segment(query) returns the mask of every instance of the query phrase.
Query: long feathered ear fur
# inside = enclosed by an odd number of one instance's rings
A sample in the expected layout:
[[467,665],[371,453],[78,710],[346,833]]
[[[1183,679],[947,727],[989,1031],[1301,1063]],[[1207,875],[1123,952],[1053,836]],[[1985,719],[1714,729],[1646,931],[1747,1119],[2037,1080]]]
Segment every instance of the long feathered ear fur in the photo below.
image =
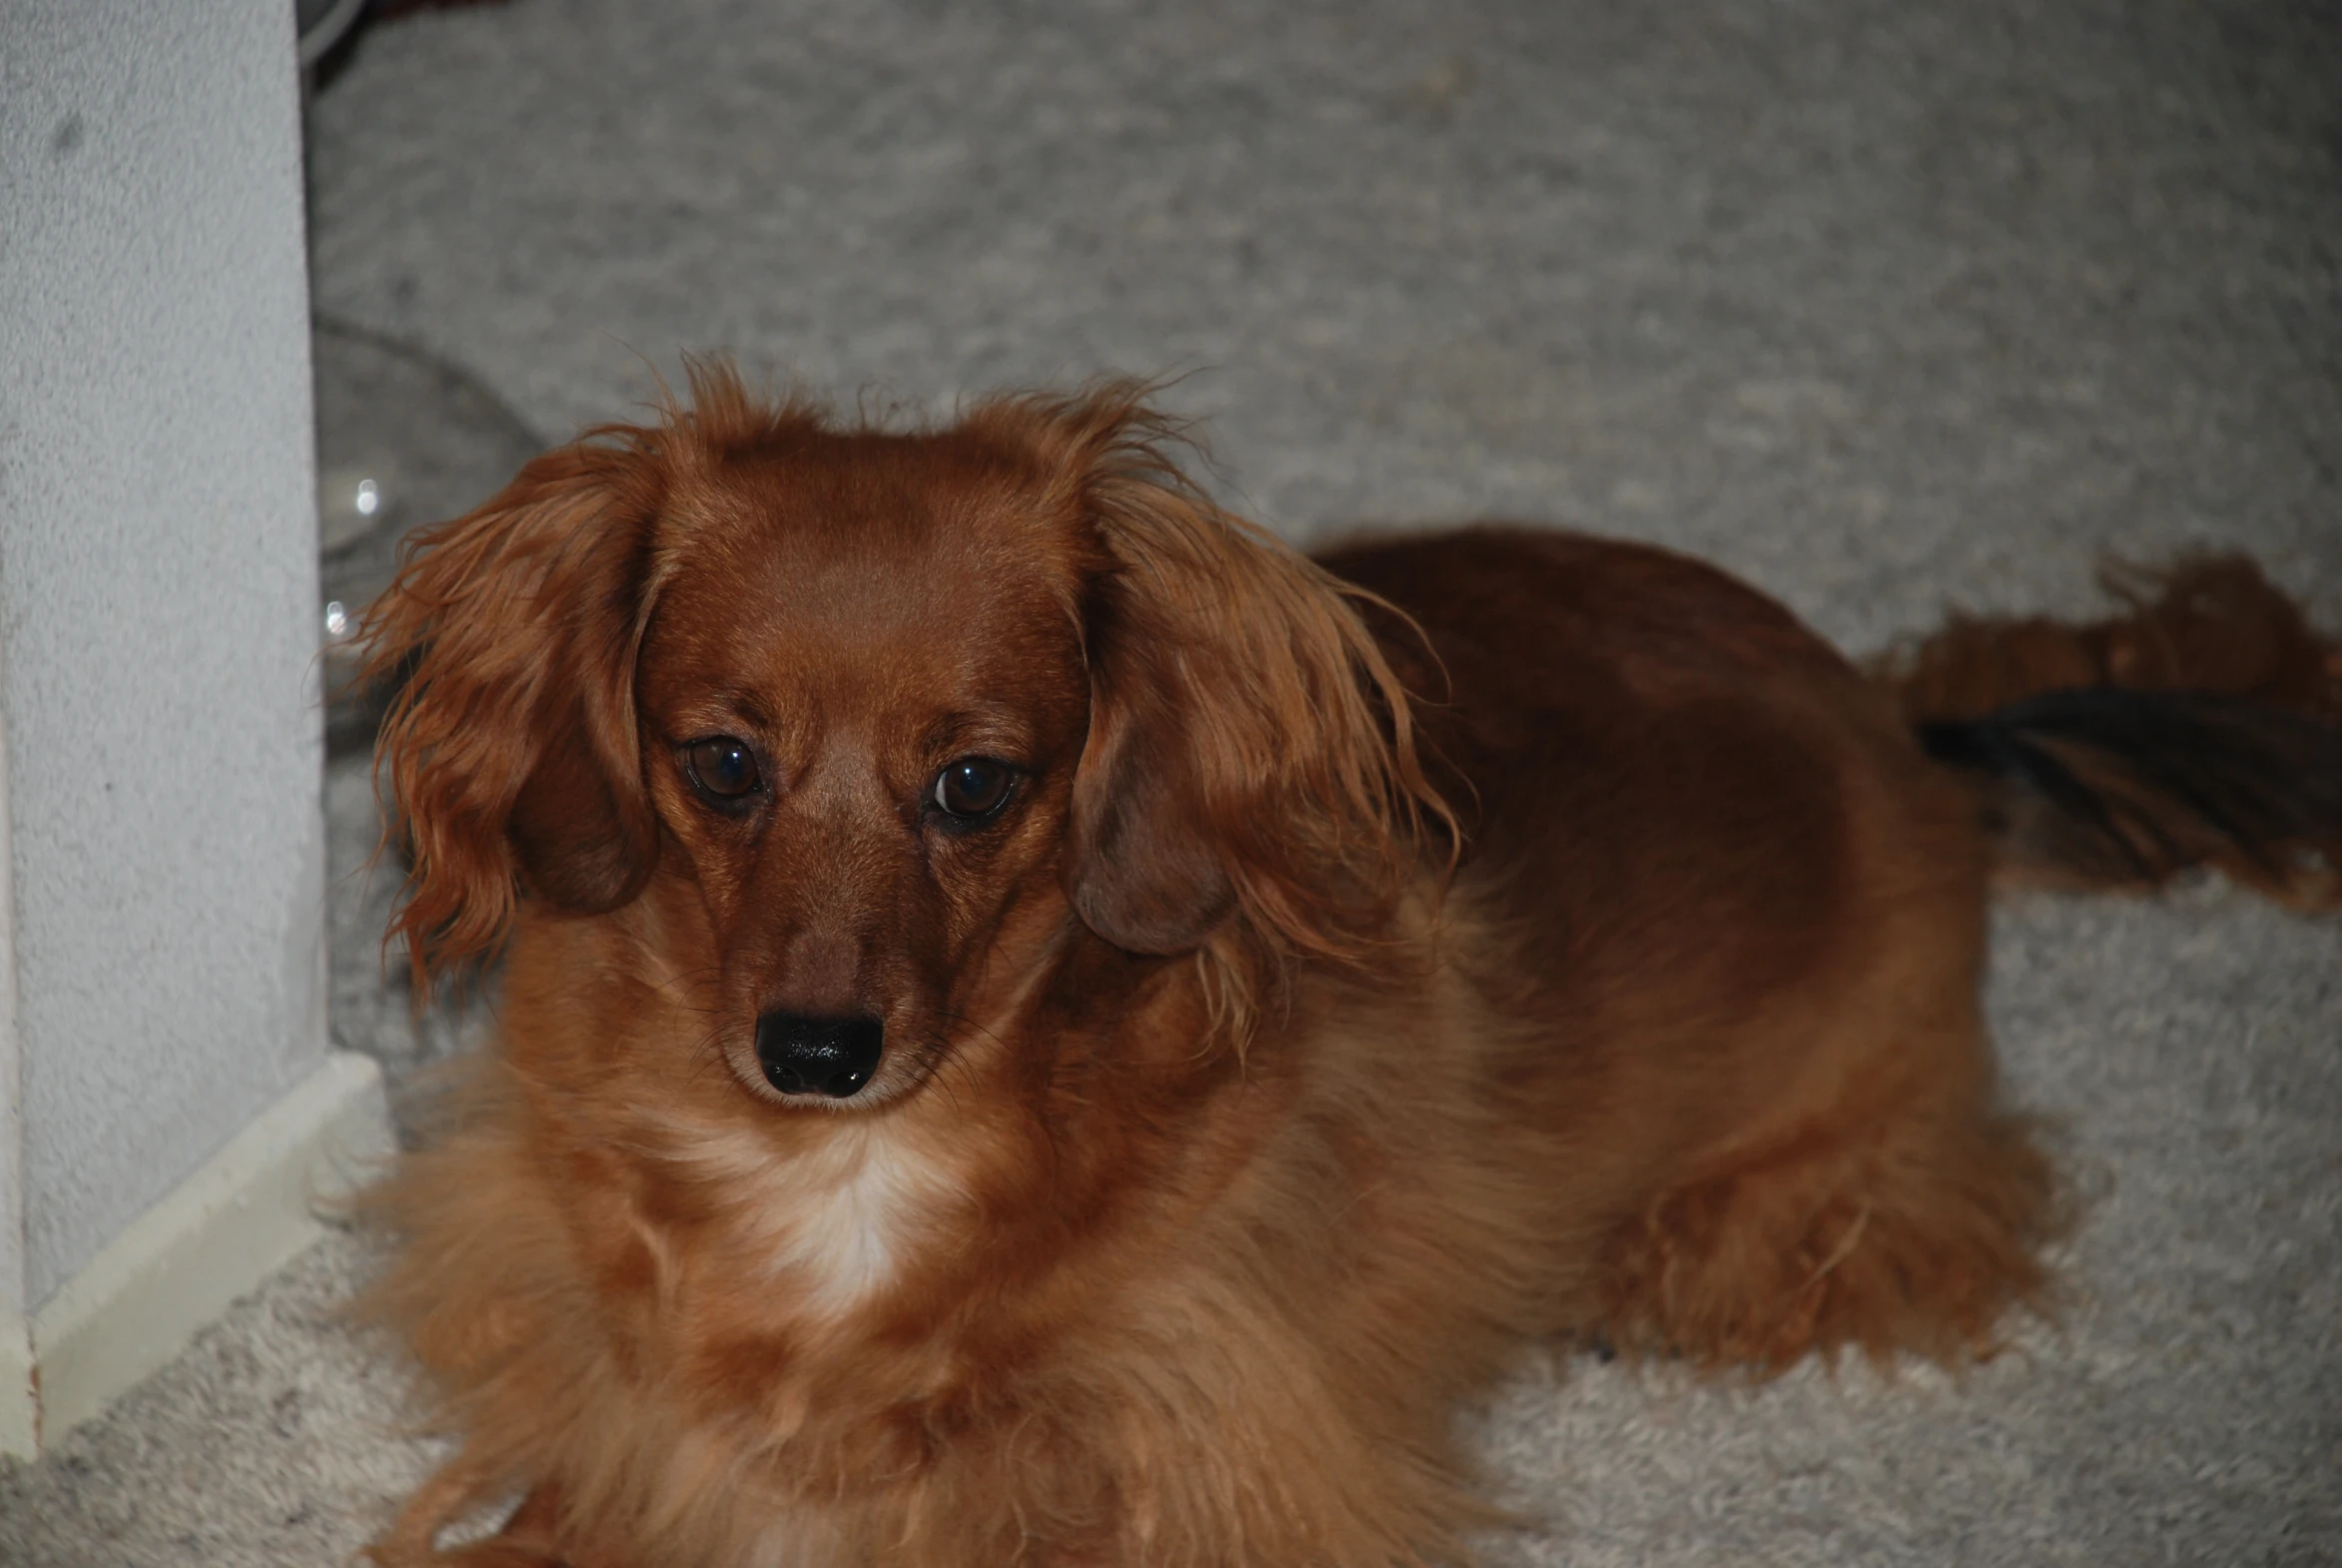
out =
[[1423,818],[1453,823],[1418,766],[1408,696],[1352,603],[1363,597],[1260,529],[1217,508],[1175,466],[1180,433],[1143,402],[1144,388],[1119,383],[1070,399],[1015,398],[979,408],[970,423],[1023,434],[1070,487],[1099,556],[1080,611],[1092,679],[1091,730],[1076,774],[1065,886],[1084,923],[1121,948],[1144,955],[1189,952],[1225,930],[1264,941],[1271,951],[1353,959],[1370,943],[1415,856]]
[[594,913],[620,906],[638,893],[655,860],[658,828],[643,785],[633,692],[635,658],[649,606],[653,531],[664,484],[655,431],[616,425],[538,457],[481,508],[411,538],[396,579],[364,617],[369,659],[365,678],[401,681],[380,735],[379,754],[411,863],[406,899],[391,928],[406,939],[416,989],[427,988],[431,972],[491,952],[501,942],[521,890],[561,907]]

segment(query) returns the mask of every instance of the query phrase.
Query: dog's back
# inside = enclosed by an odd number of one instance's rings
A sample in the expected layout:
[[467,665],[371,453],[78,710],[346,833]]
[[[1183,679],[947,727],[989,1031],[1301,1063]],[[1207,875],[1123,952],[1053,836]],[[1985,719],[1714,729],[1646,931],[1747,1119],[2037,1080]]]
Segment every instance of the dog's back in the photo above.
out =
[[[1323,562],[1382,601],[1367,613],[1430,701],[1422,722],[1436,777],[1466,806],[1459,905],[1486,935],[1461,954],[1507,1023],[1497,1078],[1544,1115],[1568,1154],[1574,1198],[1617,1193],[1619,1212],[1562,1216],[1611,1226],[1584,1330],[1619,1346],[1767,1367],[1845,1345],[1952,1356],[1985,1348],[2007,1305],[2039,1298],[2038,1246],[2066,1217],[2022,1121],[1999,1107],[1977,1007],[1987,879],[2009,874],[2094,887],[2147,886],[2206,862],[2296,904],[2331,902],[2342,857],[2342,730],[2330,725],[2342,679],[2333,655],[2246,562],[2192,562],[2158,598],[2095,627],[1961,621],[1881,671],[1861,672],[1770,600],[1706,565],[1653,548],[1551,532],[1485,528],[1337,548]],[[2100,655],[2096,668],[2045,655],[2058,639]]]

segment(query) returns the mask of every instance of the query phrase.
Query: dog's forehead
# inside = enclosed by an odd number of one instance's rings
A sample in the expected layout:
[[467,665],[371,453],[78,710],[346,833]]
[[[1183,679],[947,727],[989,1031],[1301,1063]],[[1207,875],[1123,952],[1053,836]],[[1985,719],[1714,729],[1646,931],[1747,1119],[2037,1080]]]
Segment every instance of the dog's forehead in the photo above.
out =
[[682,524],[671,564],[678,585],[696,573],[804,610],[838,604],[879,620],[890,606],[1035,588],[1068,594],[1074,569],[1070,521],[1035,476],[982,449],[966,449],[942,436],[832,436],[805,447],[736,461],[674,500]]
[[1015,469],[908,438],[867,438],[809,452],[733,465],[671,498],[661,537],[653,643],[736,680],[892,677],[915,686],[986,689],[1023,671],[1057,673],[1078,654],[1081,547],[1075,525],[1042,484]]

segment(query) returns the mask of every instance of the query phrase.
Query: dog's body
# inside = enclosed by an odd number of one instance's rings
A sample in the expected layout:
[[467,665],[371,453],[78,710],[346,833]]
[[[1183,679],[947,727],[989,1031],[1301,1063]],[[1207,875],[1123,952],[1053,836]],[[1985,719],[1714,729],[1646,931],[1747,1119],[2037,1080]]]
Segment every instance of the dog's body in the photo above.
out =
[[[382,1561],[651,1566],[1399,1564],[1462,1559],[1478,1508],[1450,1424],[1525,1341],[1569,1338],[1763,1369],[1843,1346],[1953,1358],[1987,1348],[1998,1314],[2042,1288],[2034,1251],[2059,1217],[2047,1168],[1995,1095],[1977,1008],[1986,879],[2021,848],[1987,824],[1997,787],[1932,759],[1893,697],[1766,599],[1709,568],[1647,548],[1514,529],[1352,547],[1310,567],[1181,486],[1131,394],[1000,401],[931,436],[838,431],[804,410],[761,411],[712,375],[691,413],[551,454],[419,552],[373,622],[379,667],[412,671],[385,739],[416,867],[403,925],[420,965],[508,946],[500,1055],[476,1067],[454,1129],[404,1165],[378,1201],[405,1243],[378,1304],[408,1335],[465,1447],[377,1551]],[[2303,899],[2342,836],[2342,802],[2303,776],[2340,753],[2330,726],[2223,709],[2160,714],[2183,747],[2228,723],[2264,789],[2220,832],[2222,803],[2138,786],[2104,822],[2143,873],[2228,852]],[[440,1557],[435,1535],[451,1514],[518,1489],[527,1499],[501,1535]],[[1940,723],[1931,750],[2010,738]]]

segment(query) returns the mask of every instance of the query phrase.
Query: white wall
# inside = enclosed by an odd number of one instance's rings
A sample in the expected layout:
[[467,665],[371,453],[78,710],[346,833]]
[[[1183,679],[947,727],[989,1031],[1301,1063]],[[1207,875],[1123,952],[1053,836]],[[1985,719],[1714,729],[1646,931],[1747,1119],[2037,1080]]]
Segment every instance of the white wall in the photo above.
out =
[[13,1016],[0,1011],[0,1306],[29,1314],[244,1125],[325,1060],[315,526],[298,97],[288,0],[3,0],[0,18],[0,719],[3,730]]

